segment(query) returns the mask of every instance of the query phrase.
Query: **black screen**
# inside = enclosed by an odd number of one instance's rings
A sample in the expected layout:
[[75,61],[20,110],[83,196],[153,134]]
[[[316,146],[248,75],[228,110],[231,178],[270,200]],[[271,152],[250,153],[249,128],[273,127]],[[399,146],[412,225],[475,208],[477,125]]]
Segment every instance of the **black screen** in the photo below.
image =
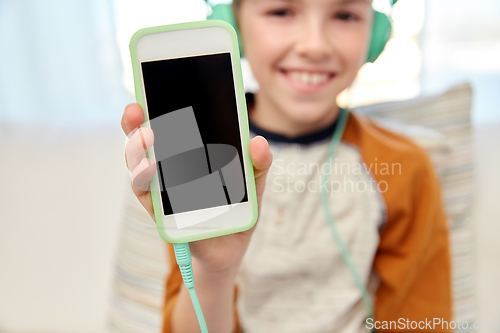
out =
[[155,139],[154,146],[164,214],[167,215],[248,201],[243,163],[243,158],[230,53],[216,54],[146,62],[141,62],[148,112]]

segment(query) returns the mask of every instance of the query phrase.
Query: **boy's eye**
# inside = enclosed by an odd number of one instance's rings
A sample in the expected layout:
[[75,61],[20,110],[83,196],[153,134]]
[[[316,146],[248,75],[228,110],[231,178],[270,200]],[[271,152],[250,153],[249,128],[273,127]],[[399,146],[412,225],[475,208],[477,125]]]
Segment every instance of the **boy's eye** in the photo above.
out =
[[333,16],[337,19],[339,19],[345,21],[354,21],[358,20],[358,16],[349,12],[340,12],[336,14]]
[[292,11],[288,9],[277,9],[269,12],[270,15],[282,17],[290,16],[292,15]]

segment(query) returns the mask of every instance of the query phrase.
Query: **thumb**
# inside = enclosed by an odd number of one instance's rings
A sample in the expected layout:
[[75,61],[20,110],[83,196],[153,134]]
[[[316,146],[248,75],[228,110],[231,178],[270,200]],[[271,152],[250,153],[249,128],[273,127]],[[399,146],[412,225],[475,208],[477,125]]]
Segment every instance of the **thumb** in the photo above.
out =
[[257,136],[250,141],[249,148],[249,152],[253,163],[255,180],[256,186],[257,196],[259,204],[265,187],[265,183],[268,171],[272,163],[272,153],[270,152],[268,143],[266,139],[261,136]]

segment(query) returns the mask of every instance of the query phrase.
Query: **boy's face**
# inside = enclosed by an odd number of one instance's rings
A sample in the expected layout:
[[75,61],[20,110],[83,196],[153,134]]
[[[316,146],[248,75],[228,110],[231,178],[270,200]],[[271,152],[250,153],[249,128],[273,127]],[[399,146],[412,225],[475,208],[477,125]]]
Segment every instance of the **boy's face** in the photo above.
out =
[[250,63],[254,74],[260,86],[259,99],[265,99],[267,104],[273,106],[287,121],[296,125],[311,125],[319,122],[337,109],[336,96],[352,83],[360,67],[366,58],[372,23],[373,13],[370,0],[242,0],[237,14],[246,56]]

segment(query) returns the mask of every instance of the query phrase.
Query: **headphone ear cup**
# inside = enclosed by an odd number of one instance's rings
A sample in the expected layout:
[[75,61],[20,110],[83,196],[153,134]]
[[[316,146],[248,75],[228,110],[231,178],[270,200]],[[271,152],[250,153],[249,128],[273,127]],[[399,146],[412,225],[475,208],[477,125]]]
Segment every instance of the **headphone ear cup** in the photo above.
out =
[[387,42],[389,40],[392,28],[390,19],[383,13],[376,11],[374,13],[372,32],[369,49],[367,57],[366,62],[373,62],[377,59],[384,49]]
[[208,16],[207,19],[212,20],[222,20],[230,24],[235,30],[237,34],[238,38],[238,42],[240,54],[240,57],[243,57],[243,47],[242,43],[234,15],[232,6],[229,4],[218,4],[213,6],[211,15]]

